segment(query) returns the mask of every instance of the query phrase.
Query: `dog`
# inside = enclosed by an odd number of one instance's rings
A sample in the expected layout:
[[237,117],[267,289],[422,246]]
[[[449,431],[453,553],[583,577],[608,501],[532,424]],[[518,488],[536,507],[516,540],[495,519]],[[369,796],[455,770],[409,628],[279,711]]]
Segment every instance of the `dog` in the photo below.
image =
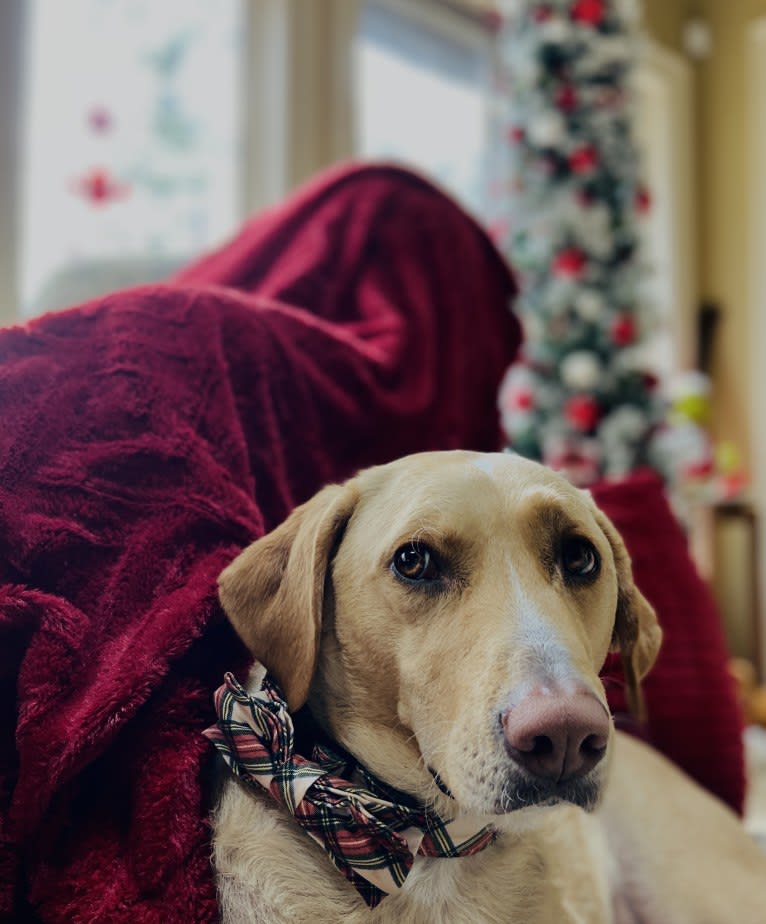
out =
[[552,471],[515,455],[452,451],[420,454],[362,472],[343,485],[331,485],[294,511],[282,525],[244,550],[219,577],[220,600],[230,622],[258,662],[245,693],[258,692],[266,670],[290,715],[307,715],[322,735],[405,803],[487,842],[461,856],[436,856],[414,849],[409,873],[386,892],[362,883],[382,900],[371,901],[327,853],[263,787],[228,771],[212,814],[213,854],[222,919],[227,924],[301,922],[428,924],[565,924],[755,924],[766,921],[766,859],[731,812],[649,747],[614,730],[599,672],[609,651],[620,651],[629,699],[636,711],[642,708],[639,683],[656,659],[662,636],[654,612],[633,583],[628,553],[615,529],[589,496]]

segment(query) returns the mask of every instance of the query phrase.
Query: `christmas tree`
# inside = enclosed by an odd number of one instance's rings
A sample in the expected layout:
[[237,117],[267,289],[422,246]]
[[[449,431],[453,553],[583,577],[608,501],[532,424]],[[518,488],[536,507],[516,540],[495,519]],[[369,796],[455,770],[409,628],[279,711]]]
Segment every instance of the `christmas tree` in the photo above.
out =
[[650,203],[640,177],[639,159],[631,132],[631,104],[628,81],[635,54],[638,5],[632,0],[515,0],[507,4],[501,24],[499,78],[506,108],[502,117],[505,148],[510,156],[510,201],[502,205],[511,216],[504,246],[521,282],[520,307],[525,321],[526,341],[522,359],[509,370],[499,394],[502,419],[511,449],[563,471],[577,484],[587,484],[601,477],[621,477],[648,460],[650,437],[663,413],[655,396],[656,379],[647,371],[640,343],[652,320],[642,297],[638,222]]

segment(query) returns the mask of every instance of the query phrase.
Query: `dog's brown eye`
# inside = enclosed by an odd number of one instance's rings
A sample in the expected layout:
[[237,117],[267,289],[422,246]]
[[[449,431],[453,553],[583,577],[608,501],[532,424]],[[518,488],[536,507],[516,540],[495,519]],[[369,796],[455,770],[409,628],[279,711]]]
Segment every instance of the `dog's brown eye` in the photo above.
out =
[[439,569],[434,554],[427,546],[416,543],[409,543],[396,550],[392,562],[392,568],[397,575],[408,581],[433,581],[439,577]]
[[589,540],[579,537],[570,537],[563,540],[561,555],[562,566],[566,575],[577,578],[592,578],[598,574],[600,566],[600,558],[596,549]]

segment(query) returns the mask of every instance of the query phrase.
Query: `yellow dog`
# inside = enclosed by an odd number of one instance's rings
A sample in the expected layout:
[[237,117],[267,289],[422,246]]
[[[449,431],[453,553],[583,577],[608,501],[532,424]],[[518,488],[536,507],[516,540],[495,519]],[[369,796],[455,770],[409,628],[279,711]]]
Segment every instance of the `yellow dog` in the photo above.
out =
[[[328,739],[381,786],[356,798],[367,808],[397,802],[431,820],[396,835],[413,849],[406,875],[393,885],[389,867],[366,868],[357,856],[354,876],[383,900],[370,902],[288,810],[257,784],[228,775],[213,816],[215,865],[224,922],[389,922],[399,924],[510,922],[529,924],[657,922],[663,924],[756,924],[766,921],[766,860],[729,811],[649,748],[614,731],[598,673],[609,650],[620,650],[631,700],[640,709],[639,681],[655,660],[662,637],[652,609],[633,584],[628,555],[615,529],[588,496],[549,470],[510,454],[424,453],[363,472],[343,485],[327,487],[272,532],[246,549],[220,576],[221,601],[234,628],[282,692],[291,715],[305,706]],[[437,831],[457,831],[472,846],[459,856],[441,856],[417,846]],[[263,668],[252,675],[247,694],[262,695]]]

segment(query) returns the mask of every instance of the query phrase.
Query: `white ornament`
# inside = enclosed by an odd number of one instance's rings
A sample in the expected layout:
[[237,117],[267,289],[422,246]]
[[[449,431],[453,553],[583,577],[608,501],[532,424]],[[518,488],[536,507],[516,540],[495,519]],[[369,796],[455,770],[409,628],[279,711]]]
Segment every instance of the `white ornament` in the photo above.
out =
[[708,376],[698,370],[691,370],[678,373],[672,377],[667,386],[667,392],[671,402],[690,397],[709,397],[711,392],[711,382]]
[[567,135],[566,122],[560,113],[553,111],[545,111],[532,118],[528,127],[528,137],[533,145],[542,148],[556,148],[561,146]]
[[621,405],[612,412],[603,420],[598,429],[599,438],[606,444],[616,445],[620,443],[631,445],[636,443],[642,438],[648,427],[648,419],[646,414],[637,407],[630,405]]
[[581,210],[577,218],[574,230],[584,248],[597,258],[606,258],[613,250],[614,241],[611,226],[611,215],[609,209],[602,205],[595,205]]
[[568,22],[562,18],[558,17],[552,17],[537,27],[540,42],[550,44],[562,44],[568,40],[572,33],[572,28]]
[[498,406],[503,411],[520,406],[515,397],[524,393],[533,393],[535,388],[535,378],[531,370],[520,364],[513,364],[508,369],[501,383],[498,400]]
[[600,381],[603,374],[603,366],[598,356],[593,352],[586,350],[577,350],[567,355],[561,362],[560,371],[561,380],[569,389],[590,391],[596,388]]
[[606,301],[600,293],[594,290],[587,289],[580,292],[576,297],[574,303],[574,308],[577,313],[583,320],[595,322],[602,318],[606,309]]
[[504,432],[512,439],[527,433],[534,427],[535,421],[535,417],[534,412],[527,410],[503,410],[501,417],[501,421]]
[[691,422],[666,426],[655,435],[652,445],[652,451],[658,455],[664,468],[668,471],[675,473],[675,477],[679,477],[681,472],[686,468],[696,465],[702,465],[710,460],[711,448],[709,437],[704,430]]

